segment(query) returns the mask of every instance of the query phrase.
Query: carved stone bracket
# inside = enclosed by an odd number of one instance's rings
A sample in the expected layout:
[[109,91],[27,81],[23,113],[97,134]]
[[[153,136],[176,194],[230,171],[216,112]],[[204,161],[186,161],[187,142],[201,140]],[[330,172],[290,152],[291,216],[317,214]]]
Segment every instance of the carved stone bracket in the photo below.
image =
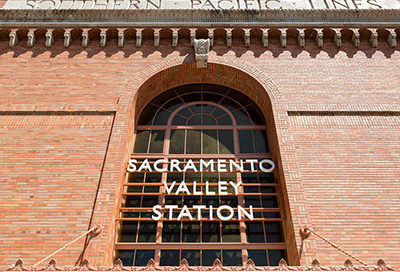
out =
[[160,30],[162,29],[156,28],[158,29],[154,29],[154,46],[157,47],[159,46],[160,42]]
[[66,29],[64,33],[64,47],[68,48],[70,46],[71,42],[71,35],[70,31],[71,31],[70,29]]
[[281,47],[285,47],[284,48],[287,46],[287,31],[286,33],[287,29],[285,27],[284,29],[280,29],[281,33],[280,35],[280,39]]
[[89,40],[89,34],[87,29],[84,29],[82,33],[82,47],[85,48],[88,46]]
[[51,47],[53,45],[54,41],[53,33],[53,29],[48,29],[45,35],[46,39],[45,42],[45,46],[47,47]]
[[322,48],[323,44],[323,34],[322,29],[316,29],[316,35],[315,39],[316,45],[320,48]]
[[268,38],[268,29],[263,29],[262,32],[262,42],[264,47],[267,47],[269,43]]
[[12,48],[16,46],[18,42],[17,30],[14,29],[13,28],[9,34],[9,46]]
[[31,31],[30,29],[27,35],[27,47],[33,47],[35,44],[36,40],[34,30],[31,29]]
[[137,48],[141,47],[142,43],[142,29],[136,29],[136,47],[139,47]]
[[370,29],[371,33],[369,40],[371,47],[376,48],[378,45],[378,34],[376,29]]
[[209,53],[210,49],[210,39],[195,39],[194,42],[195,57],[197,68],[207,68],[208,58]]
[[354,46],[354,47],[358,48],[360,45],[360,34],[358,30],[359,29],[352,29],[353,33],[351,40]]
[[125,40],[125,29],[118,29],[118,47],[122,48],[124,46]]
[[107,40],[107,36],[106,29],[101,29],[100,35],[100,39],[99,46],[103,48],[106,46]]
[[303,29],[298,29],[298,45],[302,48],[304,48],[305,44],[305,30]]

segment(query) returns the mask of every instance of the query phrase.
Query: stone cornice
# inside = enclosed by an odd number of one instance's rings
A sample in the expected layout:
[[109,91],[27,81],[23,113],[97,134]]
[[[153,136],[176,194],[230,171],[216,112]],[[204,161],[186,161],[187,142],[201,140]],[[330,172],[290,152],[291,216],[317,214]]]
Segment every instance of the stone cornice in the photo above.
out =
[[115,261],[114,265],[111,267],[91,267],[86,259],[84,260],[80,266],[68,267],[61,268],[56,266],[56,262],[53,258],[46,267],[24,267],[22,260],[17,260],[17,262],[5,271],[86,271],[164,271],[245,271],[315,271],[378,271],[395,271],[391,266],[386,264],[382,259],[378,260],[376,265],[353,265],[350,260],[346,260],[343,266],[321,266],[319,260],[314,260],[310,266],[288,266],[285,260],[281,259],[278,266],[268,266],[264,267],[260,266],[256,266],[250,258],[245,266],[235,266],[231,267],[223,266],[221,261],[218,259],[214,260],[213,266],[205,266],[199,267],[189,266],[187,259],[182,259],[179,266],[157,266],[154,260],[150,259],[147,266],[136,266],[124,267],[119,259]]
[[0,28],[35,28],[39,27],[46,28],[64,28],[69,27],[74,28],[81,27],[91,28],[96,27],[100,28],[125,27],[189,27],[218,27],[225,28],[229,27],[266,28],[278,27],[283,28],[313,27],[350,28],[354,27],[361,28],[400,28],[400,10],[274,10],[168,10],[6,10],[2,9],[0,13]]

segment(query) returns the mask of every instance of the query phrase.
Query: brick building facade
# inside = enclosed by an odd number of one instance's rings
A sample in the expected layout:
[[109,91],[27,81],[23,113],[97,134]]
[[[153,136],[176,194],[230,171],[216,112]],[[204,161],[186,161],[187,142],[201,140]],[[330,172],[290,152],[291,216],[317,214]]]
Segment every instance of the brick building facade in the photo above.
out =
[[[341,266],[348,257],[314,235],[302,241],[299,229],[306,225],[369,265],[374,265],[379,258],[399,270],[400,234],[400,183],[400,52],[396,41],[400,15],[399,10],[274,10],[251,12],[245,10],[216,12],[212,10],[188,11],[42,10],[15,10],[4,8],[0,10],[0,140],[0,204],[0,267],[5,270],[19,258],[29,267],[97,224],[102,226],[102,231],[85,246],[83,238],[55,256],[58,266],[78,265],[85,258],[93,266],[111,266],[116,258],[117,227],[127,163],[133,151],[138,115],[150,101],[167,90],[188,84],[214,84],[242,92],[260,108],[267,122],[268,142],[278,171],[280,200],[288,265],[311,265],[315,258],[323,265]],[[206,68],[198,68],[200,51],[193,44],[195,38],[212,43],[211,49],[205,53]],[[180,20],[180,16],[191,16],[192,20]]]

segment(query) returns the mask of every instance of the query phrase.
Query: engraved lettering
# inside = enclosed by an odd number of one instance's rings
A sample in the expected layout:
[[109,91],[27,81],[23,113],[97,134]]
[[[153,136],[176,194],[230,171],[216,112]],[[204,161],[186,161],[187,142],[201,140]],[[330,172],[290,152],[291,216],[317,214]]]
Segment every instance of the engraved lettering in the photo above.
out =
[[332,0],[332,3],[334,7],[334,9],[342,9],[340,8],[350,9],[349,2],[348,4],[347,0]]
[[146,8],[149,9],[160,9],[161,7],[161,0],[147,0],[147,4]]
[[281,3],[280,0],[266,0],[265,3],[265,8],[268,9],[282,9]]
[[367,0],[367,3],[372,6],[373,6],[374,9],[375,7],[379,9],[382,9],[382,6],[379,5],[376,0]]
[[218,3],[218,8],[221,9],[232,9],[234,8],[234,4],[232,0],[219,0]]
[[130,0],[129,9],[140,9],[139,4],[140,4],[140,0]]

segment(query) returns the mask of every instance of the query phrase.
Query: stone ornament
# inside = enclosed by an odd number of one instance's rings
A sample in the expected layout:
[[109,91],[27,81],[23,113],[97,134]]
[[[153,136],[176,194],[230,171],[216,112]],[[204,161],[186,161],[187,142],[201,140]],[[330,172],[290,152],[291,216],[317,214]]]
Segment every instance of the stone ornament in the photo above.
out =
[[210,39],[194,39],[194,45],[195,57],[197,68],[207,68],[208,58],[209,53],[210,49]]

